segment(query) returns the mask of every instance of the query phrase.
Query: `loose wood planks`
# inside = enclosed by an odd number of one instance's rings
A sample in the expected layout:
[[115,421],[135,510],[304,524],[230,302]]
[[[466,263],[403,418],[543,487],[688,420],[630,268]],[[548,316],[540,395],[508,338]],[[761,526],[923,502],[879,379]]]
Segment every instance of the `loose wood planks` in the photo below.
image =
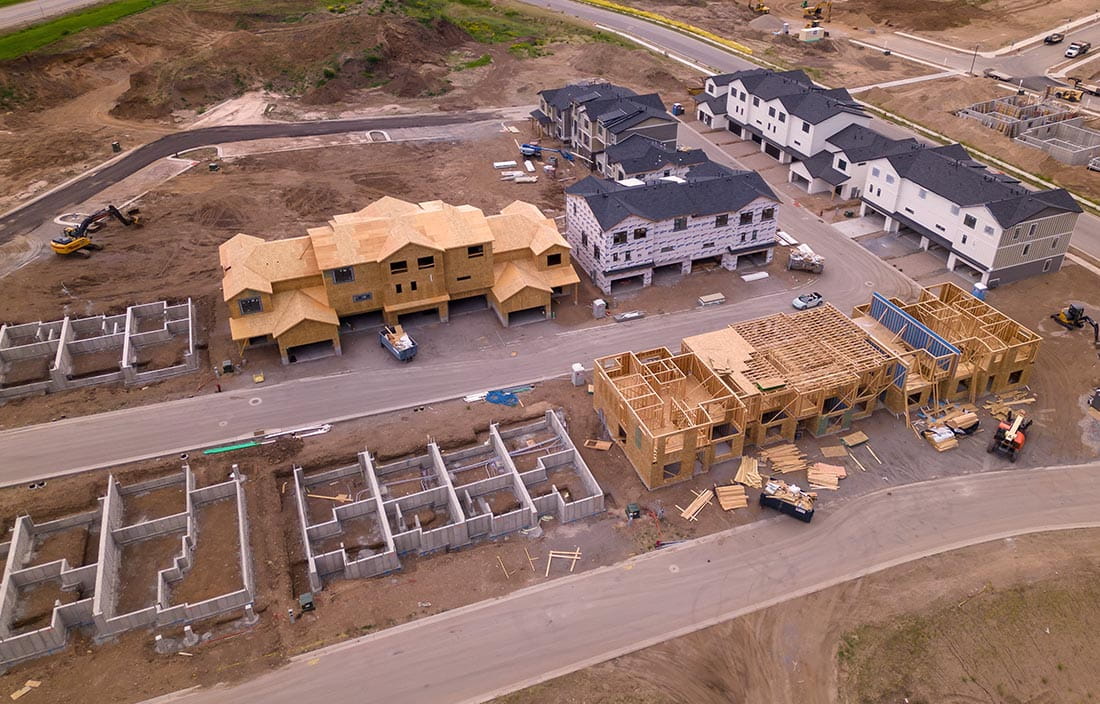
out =
[[756,458],[746,456],[741,458],[741,462],[737,473],[735,477],[736,482],[759,489],[762,485],[762,479],[758,470],[759,465]]
[[590,439],[585,441],[583,445],[587,448],[594,449],[600,451],[607,451],[612,447],[613,443],[610,441],[606,441]]
[[842,458],[847,456],[847,452],[843,446],[826,446],[819,449],[823,456],[829,458]]
[[681,517],[687,520],[693,521],[697,520],[698,513],[712,500],[714,493],[711,489],[707,489],[698,493],[695,498],[686,509],[681,509]]

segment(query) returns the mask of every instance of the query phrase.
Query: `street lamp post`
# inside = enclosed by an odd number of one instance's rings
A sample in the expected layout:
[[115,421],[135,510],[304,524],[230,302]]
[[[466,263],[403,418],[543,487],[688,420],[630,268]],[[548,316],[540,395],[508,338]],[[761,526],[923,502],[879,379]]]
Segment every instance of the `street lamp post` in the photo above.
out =
[[975,45],[972,58],[972,63],[969,72],[969,74],[973,75],[977,57],[978,51],[980,47],[980,43]]

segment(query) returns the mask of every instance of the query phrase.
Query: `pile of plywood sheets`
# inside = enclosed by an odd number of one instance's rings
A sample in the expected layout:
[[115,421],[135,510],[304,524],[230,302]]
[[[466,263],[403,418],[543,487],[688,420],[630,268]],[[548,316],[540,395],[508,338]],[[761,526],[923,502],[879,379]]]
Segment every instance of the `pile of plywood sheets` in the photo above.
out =
[[779,473],[787,473],[809,469],[811,464],[805,454],[796,446],[792,444],[786,443],[770,448],[764,449],[761,453],[762,457],[770,462],[773,471]]
[[846,469],[842,466],[823,463],[816,463],[807,470],[807,476],[808,482],[811,488],[819,489],[838,490],[839,480],[846,477]]

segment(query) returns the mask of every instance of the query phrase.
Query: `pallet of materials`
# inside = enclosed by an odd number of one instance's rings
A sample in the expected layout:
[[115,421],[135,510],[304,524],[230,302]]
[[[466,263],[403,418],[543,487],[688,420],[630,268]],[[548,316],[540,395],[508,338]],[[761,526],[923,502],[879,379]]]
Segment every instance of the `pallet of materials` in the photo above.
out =
[[924,438],[939,452],[943,452],[958,447],[958,442],[953,430],[945,426],[933,426],[924,431]]
[[748,503],[745,487],[738,485],[725,486],[715,487],[715,491],[719,504],[723,510],[728,511],[747,507]]

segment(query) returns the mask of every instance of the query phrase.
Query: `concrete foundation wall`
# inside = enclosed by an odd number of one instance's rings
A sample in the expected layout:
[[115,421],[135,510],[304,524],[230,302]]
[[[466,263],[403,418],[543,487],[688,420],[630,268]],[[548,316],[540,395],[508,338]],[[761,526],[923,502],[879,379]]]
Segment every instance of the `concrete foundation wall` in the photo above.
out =
[[[197,490],[190,469],[185,464],[181,473],[122,488],[112,476],[98,511],[78,514],[35,526],[29,517],[18,518],[8,549],[10,554],[0,586],[0,666],[6,666],[64,648],[69,629],[88,626],[96,643],[132,629],[187,623],[241,609],[253,603],[254,583],[241,477]],[[170,584],[182,578],[190,567],[198,533],[195,510],[204,503],[226,499],[235,501],[238,515],[242,588],[193,604],[168,605]],[[120,584],[122,545],[136,542],[180,530],[180,552],[171,567],[157,574],[157,604],[124,614],[116,614]],[[23,569],[36,535],[64,529],[87,523],[90,531],[100,533],[96,563],[73,568],[65,559]],[[86,597],[75,602],[55,607],[49,627],[12,637],[11,632],[12,615],[17,604],[19,588],[47,581],[58,581],[62,590],[80,590]],[[182,482],[186,490],[184,513],[122,526],[125,498]]]
[[[322,590],[326,578],[370,577],[401,568],[399,555],[414,552],[421,554],[461,547],[478,538],[492,538],[533,527],[541,515],[555,515],[563,521],[576,520],[604,510],[604,494],[576,449],[560,417],[551,411],[536,423],[503,431],[495,424],[490,427],[488,443],[447,453],[446,462],[436,443],[430,443],[426,454],[375,467],[367,452],[360,452],[358,464],[307,477],[301,467],[294,467],[295,497],[312,590]],[[307,495],[311,486],[361,473],[372,496],[333,508],[333,518],[311,524],[307,509]],[[345,550],[314,552],[316,542],[343,534],[342,521],[366,514],[374,515],[386,546],[378,552],[349,561]],[[523,434],[549,431],[555,435],[532,471],[519,474],[505,441]],[[526,486],[547,480],[547,472],[571,464],[586,495],[575,501],[565,501],[557,491],[533,500]],[[462,466],[468,460],[475,465],[485,457],[498,474],[456,488],[448,466]],[[419,469],[420,476],[434,484],[423,490],[394,497],[384,484],[388,476]],[[519,507],[495,517],[485,497],[497,491],[510,491],[519,503]],[[449,523],[425,531],[414,511],[427,507],[447,509]]]
[[[121,382],[129,385],[150,383],[197,369],[195,310],[189,298],[185,303],[170,305],[163,301],[129,307],[124,315],[102,316],[0,327],[0,401],[35,394],[55,392],[94,385]],[[182,363],[163,368],[136,371],[134,366],[138,351],[147,346],[165,343],[182,336],[188,342]],[[118,356],[118,371],[111,371],[73,379],[74,355],[116,352]],[[36,359],[49,363],[50,379],[4,385],[4,379],[12,364]],[[163,320],[159,328],[137,333],[140,322],[154,316]]]

